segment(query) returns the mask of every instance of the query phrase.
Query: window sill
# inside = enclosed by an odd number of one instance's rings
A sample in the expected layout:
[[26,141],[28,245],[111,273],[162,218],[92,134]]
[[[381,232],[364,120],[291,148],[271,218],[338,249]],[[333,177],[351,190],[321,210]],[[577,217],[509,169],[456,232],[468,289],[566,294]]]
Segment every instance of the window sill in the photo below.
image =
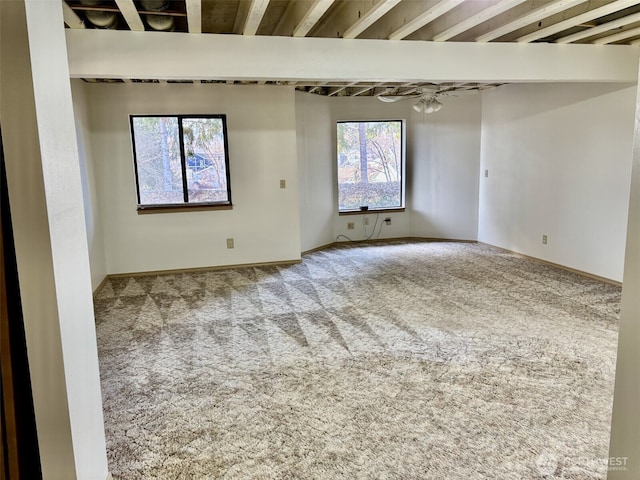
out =
[[405,212],[405,207],[399,208],[375,209],[364,210],[338,211],[339,216],[356,215],[360,215],[358,214],[364,215],[368,214],[393,213],[401,213]]
[[162,213],[177,213],[186,212],[220,210],[229,210],[233,209],[233,204],[195,204],[193,205],[170,205],[148,206],[137,206],[137,213],[140,215]]

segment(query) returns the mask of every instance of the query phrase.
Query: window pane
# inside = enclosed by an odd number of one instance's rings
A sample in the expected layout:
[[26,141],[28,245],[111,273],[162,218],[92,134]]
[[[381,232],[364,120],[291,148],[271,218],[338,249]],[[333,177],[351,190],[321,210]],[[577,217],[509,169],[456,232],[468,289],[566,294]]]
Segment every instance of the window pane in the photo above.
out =
[[223,121],[219,118],[183,118],[183,129],[189,203],[218,202],[229,202],[223,130]]
[[138,185],[141,205],[184,203],[180,150],[178,128],[178,119],[174,117],[133,117],[132,121],[135,144],[136,163],[138,178]]
[[403,206],[402,191],[402,121],[375,121],[373,122],[342,122],[337,124],[337,147],[339,206],[340,211],[357,210],[366,205],[369,209],[390,208],[398,208]]

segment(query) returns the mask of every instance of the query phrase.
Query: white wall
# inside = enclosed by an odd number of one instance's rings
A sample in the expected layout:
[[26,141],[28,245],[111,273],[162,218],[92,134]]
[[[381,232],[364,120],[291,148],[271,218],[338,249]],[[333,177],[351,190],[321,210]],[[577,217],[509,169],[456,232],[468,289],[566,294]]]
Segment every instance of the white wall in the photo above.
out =
[[411,147],[412,218],[412,235],[419,237],[427,237],[463,240],[476,240],[478,219],[478,180],[480,159],[481,120],[482,104],[480,94],[471,96],[447,97],[442,98],[443,108],[437,113],[428,115],[412,112]]
[[104,247],[102,221],[98,200],[96,176],[92,156],[92,147],[90,141],[89,114],[86,100],[85,83],[80,80],[72,80],[71,82],[76,129],[76,134],[78,145],[84,205],[85,219],[91,271],[91,278],[92,288],[94,292],[107,275]]
[[[92,148],[103,220],[105,252],[108,273],[139,272],[183,268],[294,260],[300,258],[299,209],[294,89],[289,87],[255,86],[236,86],[205,84],[91,84],[86,89],[90,99]],[[137,214],[134,172],[128,114],[160,114],[226,114],[227,118],[233,210],[146,214]],[[226,238],[235,238],[235,249],[226,249]],[[280,179],[286,180],[287,189],[280,189]]]
[[[374,236],[371,238],[394,238],[411,236],[411,221],[412,203],[410,189],[411,183],[408,179],[411,175],[410,157],[409,153],[412,137],[408,120],[412,111],[411,104],[406,102],[394,103],[384,103],[373,97],[331,97],[326,100],[330,102],[331,112],[331,136],[330,140],[332,155],[331,161],[333,174],[332,192],[334,204],[333,225],[333,236],[335,240],[340,235],[344,235],[353,240],[362,240],[372,235],[376,217],[375,213],[349,215],[339,215],[337,197],[337,168],[336,163],[337,139],[336,122],[341,121],[387,120],[407,120],[407,136],[406,140],[407,156],[407,163],[405,172],[407,191],[405,197],[405,212],[386,213],[380,212]],[[369,218],[370,223],[365,233],[363,222],[365,217]],[[347,222],[355,222],[355,230],[347,230]],[[387,217],[391,217],[391,225],[380,223]],[[338,241],[344,241],[345,237],[340,237]]]
[[619,462],[625,462],[626,469],[610,471],[607,478],[611,480],[632,480],[640,478],[640,417],[637,412],[640,401],[640,350],[637,346],[640,342],[640,132],[640,106],[636,106],[635,132],[630,196],[629,201],[628,229],[626,247],[624,277],[621,306],[618,350],[609,454],[609,458],[620,458]]
[[[438,112],[428,115],[415,112],[412,107],[415,102],[410,100],[393,103],[382,103],[374,97],[361,97],[331,98],[332,128],[332,149],[335,153],[336,137],[335,122],[342,120],[368,120],[405,119],[407,128],[406,143],[406,209],[404,213],[381,214],[380,219],[391,217],[391,226],[382,225],[379,238],[416,237],[475,240],[477,234],[478,182],[481,106],[479,95],[442,98],[443,108]],[[364,215],[340,216],[334,213],[334,235],[345,235],[357,240],[365,238],[362,222]],[[347,222],[356,222],[356,230],[347,230]],[[368,214],[370,225],[375,222],[375,214]],[[371,225],[366,233],[371,235]]]
[[[636,94],[635,88],[627,85],[583,84],[559,84],[519,85],[511,84],[485,92],[483,98],[479,225],[478,240],[491,244],[618,281],[622,279],[630,180],[634,109]],[[548,235],[548,245],[542,245],[542,234]],[[490,176],[483,177],[486,169]]]
[[41,464],[44,480],[73,479],[102,480],[108,476],[91,286],[80,173],[68,70],[61,3],[55,1],[17,0],[10,2],[0,2],[0,109],[22,305]]
[[329,244],[334,241],[333,226],[333,219],[336,206],[333,169],[335,156],[331,141],[332,124],[329,101],[324,97],[299,92],[295,93],[296,112],[300,216],[300,234],[302,251],[306,251]]

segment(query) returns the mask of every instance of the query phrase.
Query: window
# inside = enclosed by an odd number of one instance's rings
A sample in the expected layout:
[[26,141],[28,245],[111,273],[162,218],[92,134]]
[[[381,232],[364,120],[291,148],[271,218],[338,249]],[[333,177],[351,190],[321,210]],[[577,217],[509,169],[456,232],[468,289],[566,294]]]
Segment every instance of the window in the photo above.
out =
[[339,212],[352,212],[364,210],[404,209],[404,190],[403,177],[404,155],[404,123],[400,120],[392,121],[337,122],[337,151]]
[[130,119],[133,144],[138,210],[165,208],[205,206],[231,206],[231,200],[227,135],[225,115],[199,115],[149,116],[131,115]]

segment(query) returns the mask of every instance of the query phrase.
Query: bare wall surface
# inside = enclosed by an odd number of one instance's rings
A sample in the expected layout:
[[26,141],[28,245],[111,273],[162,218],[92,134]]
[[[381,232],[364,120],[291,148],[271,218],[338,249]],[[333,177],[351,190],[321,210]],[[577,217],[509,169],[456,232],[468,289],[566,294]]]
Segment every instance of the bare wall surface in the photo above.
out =
[[[393,120],[398,119],[406,121],[406,209],[404,213],[380,213],[380,221],[387,217],[391,218],[391,225],[376,229],[375,238],[389,238],[414,236],[453,239],[475,240],[477,231],[477,178],[479,166],[481,104],[479,96],[473,96],[440,98],[444,107],[438,112],[431,114],[416,113],[412,107],[416,100],[409,100],[386,104],[373,97],[331,98],[333,163],[335,163],[336,140],[335,123],[342,120]],[[334,235],[345,235],[358,240],[365,238],[362,216],[340,216],[334,213]],[[347,222],[356,222],[356,230],[347,230]],[[375,223],[375,214],[368,214],[370,225]],[[369,227],[366,232],[369,236],[373,229]],[[334,186],[333,196],[337,197]]]
[[[138,272],[210,266],[293,260],[300,259],[299,210],[294,89],[285,87],[234,86],[203,84],[104,84],[88,86],[91,116],[92,147],[103,219],[105,253],[108,273]],[[133,114],[199,114],[227,114],[232,200],[233,210],[204,211],[137,215],[135,181],[128,115]],[[235,248],[226,249],[226,238],[234,238]],[[286,189],[280,189],[280,180],[286,180]]]
[[39,446],[44,479],[103,479],[108,476],[88,253],[78,155],[68,71],[61,2],[51,1],[17,0],[0,3],[1,48],[0,53],[0,108],[24,319]]
[[634,480],[640,478],[640,417],[637,412],[640,401],[640,350],[637,346],[640,342],[640,108],[636,107],[636,112],[631,184],[625,262],[618,349],[609,457],[612,466],[620,468],[610,471],[607,478],[611,480]]
[[333,242],[333,216],[337,207],[334,183],[334,164],[335,152],[330,141],[333,124],[331,120],[329,103],[326,97],[297,92],[295,95],[296,111],[297,141],[300,205],[300,234],[302,251],[307,251]]
[[469,240],[477,240],[478,204],[478,181],[480,157],[481,109],[481,95],[442,98],[443,108],[435,114],[424,114],[412,112],[411,166],[412,218],[412,236],[429,237]]
[[[630,181],[634,107],[636,98],[635,87],[627,85],[583,84],[543,84],[539,85],[506,85],[483,93],[481,167],[479,205],[479,240],[494,245],[618,281],[622,280]],[[542,243],[543,235],[547,235],[547,245]]]
[[80,80],[72,80],[71,82],[76,129],[81,173],[86,227],[91,271],[91,282],[94,292],[107,275],[104,249],[102,218],[98,201],[97,185],[92,156],[92,149],[90,138],[89,117],[84,82]]

